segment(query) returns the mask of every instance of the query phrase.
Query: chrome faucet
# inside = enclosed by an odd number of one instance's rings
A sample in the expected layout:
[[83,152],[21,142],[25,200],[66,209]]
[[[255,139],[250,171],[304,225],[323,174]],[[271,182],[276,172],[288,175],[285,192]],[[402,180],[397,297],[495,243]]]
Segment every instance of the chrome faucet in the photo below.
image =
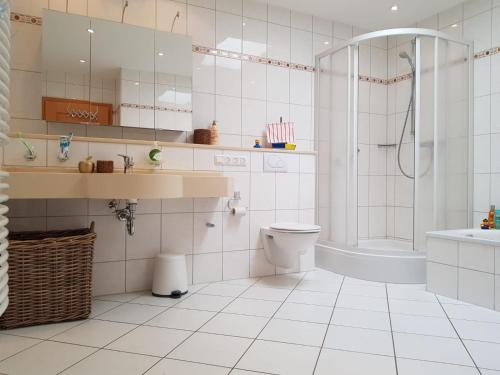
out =
[[128,156],[129,155],[118,154],[118,156],[122,157],[124,160],[124,174],[126,174],[128,170],[134,166],[134,162],[132,157]]

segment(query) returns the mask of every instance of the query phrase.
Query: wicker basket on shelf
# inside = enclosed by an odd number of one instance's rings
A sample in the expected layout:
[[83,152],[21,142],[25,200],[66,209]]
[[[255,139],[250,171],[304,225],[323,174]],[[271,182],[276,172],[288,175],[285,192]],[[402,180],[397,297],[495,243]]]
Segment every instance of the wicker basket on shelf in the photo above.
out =
[[195,129],[194,132],[193,139],[193,143],[196,144],[204,144],[209,145],[211,140],[211,133],[210,129]]
[[5,329],[88,318],[91,311],[91,285],[93,252],[96,235],[94,231],[94,222],[89,228],[59,231],[9,233],[9,304],[4,314],[0,319],[0,328]]

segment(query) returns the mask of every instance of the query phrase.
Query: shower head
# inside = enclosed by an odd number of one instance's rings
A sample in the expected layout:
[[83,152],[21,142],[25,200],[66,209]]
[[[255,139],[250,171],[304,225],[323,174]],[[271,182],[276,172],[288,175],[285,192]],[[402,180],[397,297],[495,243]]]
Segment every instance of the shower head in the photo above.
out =
[[412,72],[414,72],[415,71],[415,67],[412,59],[408,54],[406,51],[403,51],[399,53],[399,57],[402,59],[406,59],[408,62],[411,68]]

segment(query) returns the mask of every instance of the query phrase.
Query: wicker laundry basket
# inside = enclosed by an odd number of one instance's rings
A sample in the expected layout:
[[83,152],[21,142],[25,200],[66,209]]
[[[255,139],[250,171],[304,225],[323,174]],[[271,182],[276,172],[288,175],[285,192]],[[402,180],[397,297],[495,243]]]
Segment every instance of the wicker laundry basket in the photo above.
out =
[[93,221],[89,228],[59,231],[9,233],[9,304],[4,314],[0,319],[0,329],[6,329],[41,324],[60,322],[87,318],[91,311],[91,285],[93,250],[96,236]]

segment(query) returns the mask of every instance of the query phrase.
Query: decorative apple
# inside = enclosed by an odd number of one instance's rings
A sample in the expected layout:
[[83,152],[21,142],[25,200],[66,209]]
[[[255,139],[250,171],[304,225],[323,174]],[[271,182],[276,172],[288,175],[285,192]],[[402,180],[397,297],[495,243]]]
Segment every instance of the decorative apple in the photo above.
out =
[[93,173],[95,168],[95,166],[93,162],[92,161],[92,156],[88,156],[84,161],[80,161],[78,165],[79,172],[82,173]]

